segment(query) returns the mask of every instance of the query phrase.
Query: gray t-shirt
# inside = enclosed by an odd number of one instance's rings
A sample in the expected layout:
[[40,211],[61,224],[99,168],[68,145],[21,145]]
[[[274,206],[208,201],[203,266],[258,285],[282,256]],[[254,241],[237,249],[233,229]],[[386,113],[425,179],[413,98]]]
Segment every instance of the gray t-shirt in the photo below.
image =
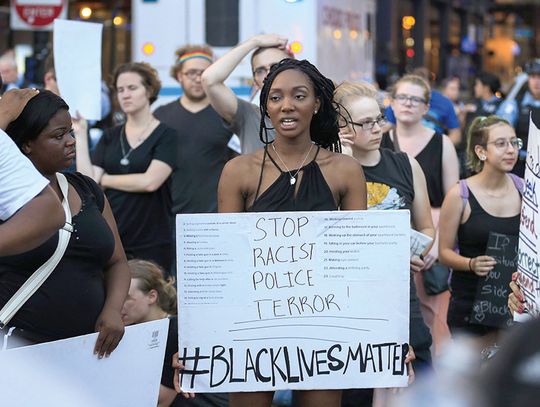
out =
[[[226,127],[240,138],[242,154],[248,154],[264,146],[259,137],[260,121],[260,112],[259,107],[255,105],[237,97],[238,108],[235,116],[232,122],[228,123],[224,121]],[[266,122],[266,127],[269,128],[268,133],[269,141],[273,140],[275,132],[269,119],[267,117]]]

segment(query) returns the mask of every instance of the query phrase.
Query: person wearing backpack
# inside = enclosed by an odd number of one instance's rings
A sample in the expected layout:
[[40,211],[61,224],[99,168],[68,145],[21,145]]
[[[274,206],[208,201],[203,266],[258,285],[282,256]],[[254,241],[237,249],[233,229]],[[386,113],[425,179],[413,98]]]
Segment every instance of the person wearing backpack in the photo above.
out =
[[467,151],[470,167],[476,174],[454,185],[446,195],[441,210],[439,228],[439,255],[440,261],[453,269],[451,280],[451,297],[448,312],[448,325],[452,333],[465,332],[477,338],[480,346],[485,347],[493,344],[497,338],[497,329],[472,323],[470,317],[479,281],[491,271],[496,263],[495,259],[485,254],[490,232],[517,236],[519,232],[521,201],[522,179],[510,173],[518,159],[518,152],[524,143],[518,138],[510,123],[501,117],[492,115],[487,117],[479,117],[473,120],[468,135]]

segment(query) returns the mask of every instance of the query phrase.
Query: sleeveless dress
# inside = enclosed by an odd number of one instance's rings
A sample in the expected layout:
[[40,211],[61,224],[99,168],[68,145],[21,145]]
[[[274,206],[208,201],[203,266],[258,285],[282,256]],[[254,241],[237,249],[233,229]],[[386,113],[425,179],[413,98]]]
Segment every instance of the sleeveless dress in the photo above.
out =
[[[520,214],[510,217],[500,217],[492,216],[483,209],[469,188],[469,201],[471,212],[467,221],[459,226],[457,235],[460,254],[466,257],[475,257],[485,254],[490,231],[491,232],[517,236],[519,234]],[[451,279],[452,294],[448,312],[448,324],[452,331],[459,330],[475,335],[483,335],[496,329],[485,326],[473,324],[470,320],[470,316],[480,277],[471,272],[454,270]]]
[[[318,145],[314,159],[299,170],[302,174],[302,178],[299,185],[291,185],[290,180],[291,176],[288,171],[283,171],[271,156],[267,153],[267,147],[265,147],[262,166],[255,199],[248,212],[266,212],[273,211],[277,212],[290,211],[317,211],[338,210],[332,193],[316,161],[320,148]],[[272,185],[259,196],[260,189],[266,157],[268,157],[275,166],[280,171],[280,175]],[[291,173],[296,173],[298,170],[292,170]]]

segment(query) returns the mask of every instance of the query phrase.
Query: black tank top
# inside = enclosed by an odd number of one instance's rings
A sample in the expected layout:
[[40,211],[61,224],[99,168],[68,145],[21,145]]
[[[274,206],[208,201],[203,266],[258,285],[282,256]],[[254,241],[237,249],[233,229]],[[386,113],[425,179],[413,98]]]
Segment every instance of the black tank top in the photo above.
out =
[[[436,132],[424,148],[415,158],[423,170],[426,180],[429,198],[431,207],[436,208],[440,208],[444,199],[442,172],[442,163],[443,141],[442,134]],[[391,139],[388,133],[384,133],[381,145],[381,147],[390,149],[395,151],[399,151],[395,144]]]
[[[460,255],[466,257],[473,258],[485,254],[490,231],[508,235],[513,235],[517,236],[519,234],[520,214],[510,217],[496,217],[489,214],[481,207],[474,195],[469,188],[469,203],[471,210],[470,215],[466,222],[459,225],[457,237]],[[476,285],[479,278],[476,274],[470,272],[454,270],[452,277],[452,284],[453,288],[460,287],[468,287],[473,290],[476,290]]]
[[[259,181],[256,194],[255,200],[248,212],[266,212],[273,211],[277,212],[288,211],[314,211],[337,210],[337,206],[332,193],[316,161],[320,148],[318,145],[314,159],[299,170],[303,173],[299,186],[291,185],[290,180],[290,174],[282,170],[272,157],[268,154],[267,147],[265,148]],[[265,162],[267,156],[281,173],[273,184],[259,196],[259,192],[261,184]],[[291,173],[295,174],[297,170],[292,170]]]

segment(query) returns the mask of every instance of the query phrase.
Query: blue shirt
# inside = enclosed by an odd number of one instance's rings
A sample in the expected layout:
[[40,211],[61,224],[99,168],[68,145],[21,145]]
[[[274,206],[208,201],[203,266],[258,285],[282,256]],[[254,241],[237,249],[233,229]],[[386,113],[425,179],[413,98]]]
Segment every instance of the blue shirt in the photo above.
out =
[[[460,124],[451,101],[439,92],[435,90],[432,90],[430,99],[428,115],[432,117],[446,127],[446,129],[430,120],[423,118],[422,122],[426,127],[433,128],[436,132],[443,133],[456,128],[460,128]],[[394,125],[396,122],[395,116],[391,106],[388,106],[385,111],[386,118]]]
[[[514,127],[517,125],[517,121],[519,114],[518,104],[516,99],[512,99],[514,100],[509,100],[502,103],[496,113],[499,116],[505,119]],[[529,106],[533,107],[540,108],[540,100],[534,99],[530,92],[526,91],[521,102],[522,106]]]

